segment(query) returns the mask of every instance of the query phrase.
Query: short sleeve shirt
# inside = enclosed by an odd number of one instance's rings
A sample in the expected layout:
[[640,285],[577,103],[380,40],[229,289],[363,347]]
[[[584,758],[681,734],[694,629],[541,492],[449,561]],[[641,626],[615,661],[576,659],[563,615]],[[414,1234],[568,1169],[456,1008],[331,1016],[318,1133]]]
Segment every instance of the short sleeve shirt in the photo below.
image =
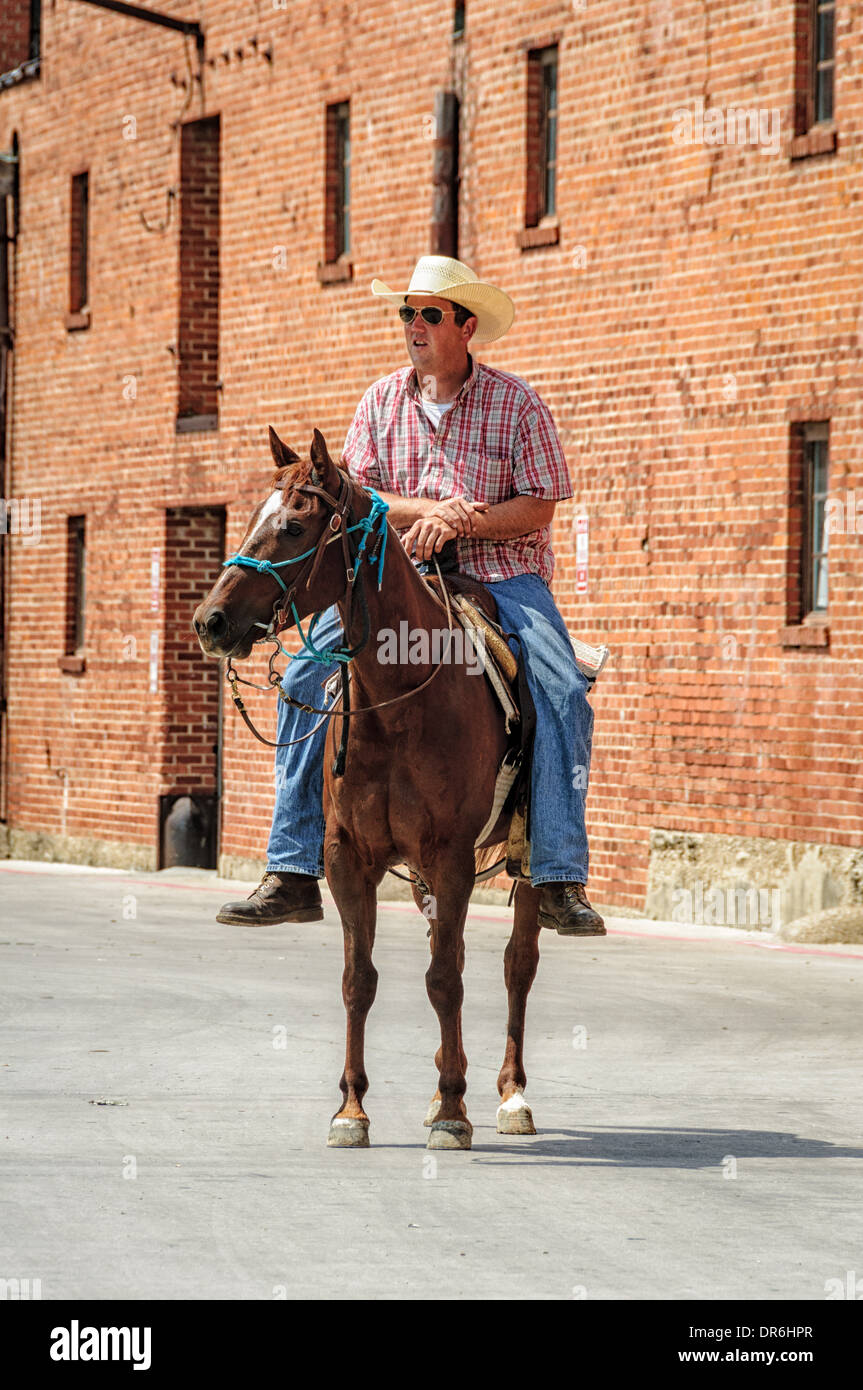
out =
[[[551,414],[537,393],[523,379],[471,360],[471,373],[435,429],[425,414],[414,368],[408,366],[376,382],[364,394],[344,444],[343,463],[359,484],[406,497],[444,499],[455,495],[495,504],[523,494],[558,501],[572,496],[572,487],[564,455]],[[549,525],[527,535],[499,542],[460,537],[457,543],[459,567],[465,573],[487,584],[533,572],[550,584],[554,567]]]

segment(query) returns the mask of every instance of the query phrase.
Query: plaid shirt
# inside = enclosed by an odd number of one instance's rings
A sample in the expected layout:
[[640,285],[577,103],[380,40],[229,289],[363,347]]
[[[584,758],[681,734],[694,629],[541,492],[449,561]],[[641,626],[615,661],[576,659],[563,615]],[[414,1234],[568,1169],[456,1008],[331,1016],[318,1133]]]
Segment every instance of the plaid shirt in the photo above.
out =
[[[496,505],[520,494],[560,501],[573,495],[565,458],[550,412],[535,391],[520,378],[471,360],[471,373],[435,431],[422,407],[415,370],[409,366],[377,381],[365,392],[347,436],[342,461],[359,484],[403,496],[442,499],[459,496]],[[549,525],[524,536],[504,541],[457,539],[459,569],[486,584],[534,572],[550,583],[554,567]]]

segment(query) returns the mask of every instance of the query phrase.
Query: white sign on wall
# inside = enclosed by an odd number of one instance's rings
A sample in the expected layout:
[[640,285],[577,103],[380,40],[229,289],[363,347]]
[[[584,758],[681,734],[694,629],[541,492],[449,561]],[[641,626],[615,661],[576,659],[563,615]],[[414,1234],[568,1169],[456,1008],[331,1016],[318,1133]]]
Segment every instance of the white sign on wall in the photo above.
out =
[[580,514],[575,520],[576,594],[586,594],[588,590],[588,555],[589,551],[588,528],[588,517]]

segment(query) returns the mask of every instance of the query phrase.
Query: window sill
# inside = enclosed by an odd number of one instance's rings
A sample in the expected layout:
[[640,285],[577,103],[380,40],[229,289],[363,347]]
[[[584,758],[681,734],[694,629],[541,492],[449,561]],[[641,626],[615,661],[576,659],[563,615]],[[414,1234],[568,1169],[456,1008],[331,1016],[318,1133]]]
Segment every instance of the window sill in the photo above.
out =
[[816,125],[804,134],[796,136],[792,139],[790,154],[792,160],[816,156],[835,152],[837,148],[837,131],[834,125]]
[[320,263],[317,267],[317,278],[321,284],[327,284],[347,282],[353,280],[353,262],[347,257],[340,257],[337,261]]
[[789,649],[812,648],[828,648],[830,644],[830,629],[826,619],[788,626],[780,630],[779,639],[781,647]]
[[178,416],[176,422],[176,433],[201,432],[218,430],[218,414],[199,414],[198,415]]
[[86,658],[82,655],[65,655],[58,658],[58,667],[61,672],[71,675],[81,675],[85,673],[86,669]]
[[559,241],[559,225],[556,219],[533,226],[521,229],[517,234],[516,241],[521,251],[551,245],[557,245]]
[[81,310],[67,313],[65,324],[67,331],[77,331],[89,329],[91,323],[90,310]]

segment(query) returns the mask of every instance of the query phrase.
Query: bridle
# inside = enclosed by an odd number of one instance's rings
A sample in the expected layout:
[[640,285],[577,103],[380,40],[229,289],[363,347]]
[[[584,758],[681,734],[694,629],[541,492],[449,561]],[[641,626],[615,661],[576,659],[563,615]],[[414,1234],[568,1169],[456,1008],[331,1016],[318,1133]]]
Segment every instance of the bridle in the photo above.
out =
[[[433,680],[445,662],[452,639],[453,627],[451,606],[436,557],[435,563],[444,602],[426,585],[438,605],[444,607],[448,622],[449,644],[430,676],[415,688],[371,706],[350,708],[349,663],[367,647],[370,633],[370,619],[364,585],[363,559],[378,570],[378,591],[382,586],[388,524],[386,518],[389,506],[372,488],[363,488],[372,498],[372,510],[352,525],[348,525],[355,492],[353,481],[339,468],[340,490],[336,498],[322,487],[308,482],[292,489],[305,495],[317,496],[333,509],[314,547],[300,555],[275,563],[237,554],[223,562],[224,567],[238,566],[266,574],[275,579],[283,593],[276,598],[270,624],[256,623],[264,631],[254,642],[272,641],[275,647],[269,659],[267,687],[239,677],[229,656],[224,669],[234,703],[248,728],[259,741],[271,747],[293,746],[313,736],[329,716],[337,715],[343,719],[341,743],[332,771],[338,776],[344,773],[349,718],[390,706],[419,694]],[[355,607],[358,603],[363,627],[357,645],[318,650],[311,639],[320,611],[312,615],[306,634],[296,609],[295,597],[301,585],[309,590],[320,568],[327,546],[340,538],[346,577],[347,615],[344,630],[347,635],[354,625]],[[238,682],[263,690],[275,689],[280,699],[299,709],[324,716],[310,732],[295,740],[275,742],[266,738],[253,726],[237,688]],[[329,665],[336,661],[340,667],[342,708],[317,708],[293,699],[282,688],[282,676],[274,666],[279,653],[293,660],[303,657]],[[279,640],[279,633],[294,625],[300,633],[304,650],[298,654],[287,652]],[[280,569],[304,561],[289,587],[279,573]],[[364,533],[356,548],[351,537],[358,530]],[[370,551],[366,549],[372,533],[376,535]]]

